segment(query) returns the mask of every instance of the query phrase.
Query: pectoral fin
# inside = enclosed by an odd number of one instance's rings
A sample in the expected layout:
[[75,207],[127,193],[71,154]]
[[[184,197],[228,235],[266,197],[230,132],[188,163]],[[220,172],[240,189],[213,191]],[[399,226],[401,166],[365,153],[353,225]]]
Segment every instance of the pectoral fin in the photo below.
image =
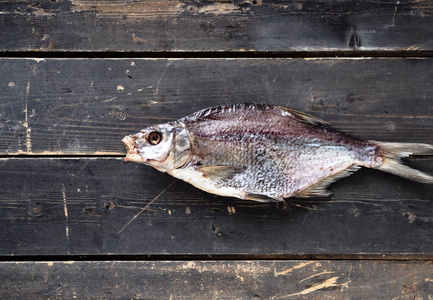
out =
[[211,165],[209,166],[200,166],[196,168],[196,170],[202,173],[204,177],[212,179],[222,178],[229,179],[238,174],[243,172],[245,168],[241,167],[236,167],[225,165]]

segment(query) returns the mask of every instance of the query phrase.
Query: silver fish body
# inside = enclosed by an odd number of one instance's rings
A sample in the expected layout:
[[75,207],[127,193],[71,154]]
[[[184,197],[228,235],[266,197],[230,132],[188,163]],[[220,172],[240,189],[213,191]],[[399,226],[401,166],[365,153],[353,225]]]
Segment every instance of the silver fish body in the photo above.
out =
[[401,164],[399,158],[414,154],[432,154],[433,146],[426,144],[400,143],[385,143],[359,139],[333,129],[324,122],[312,116],[281,106],[253,104],[236,104],[205,109],[176,121],[150,127],[122,139],[128,150],[126,159],[150,165],[161,171],[190,183],[198,188],[214,194],[264,202],[281,200],[290,197],[328,196],[327,186],[336,180],[349,175],[361,166],[383,170],[414,180],[427,183],[433,183],[433,177]]

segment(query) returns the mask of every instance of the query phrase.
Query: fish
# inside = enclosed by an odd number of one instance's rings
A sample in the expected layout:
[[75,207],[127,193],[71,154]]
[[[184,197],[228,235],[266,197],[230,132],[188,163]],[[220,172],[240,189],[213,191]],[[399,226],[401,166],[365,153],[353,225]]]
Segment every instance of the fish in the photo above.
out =
[[395,143],[361,139],[335,129],[330,124],[312,115],[282,106],[263,104],[231,104],[204,109],[174,121],[148,127],[134,134],[125,136],[122,141],[128,150],[125,160],[145,164],[187,182],[200,189],[212,194],[262,202],[278,202],[291,197],[303,198],[308,197],[327,197],[332,195],[327,186],[339,179],[348,176],[362,167],[377,169],[415,181],[431,184],[433,180],[432,176],[403,164],[400,159],[412,155],[433,155],[433,145],[418,143]]

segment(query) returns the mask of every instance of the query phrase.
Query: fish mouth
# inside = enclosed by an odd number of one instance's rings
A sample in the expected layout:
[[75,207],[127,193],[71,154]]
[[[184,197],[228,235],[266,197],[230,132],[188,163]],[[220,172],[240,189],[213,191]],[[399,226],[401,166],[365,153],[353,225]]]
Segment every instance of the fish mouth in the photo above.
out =
[[139,154],[138,150],[135,145],[134,139],[130,136],[125,136],[122,140],[127,150],[127,154],[124,160],[126,161],[143,162],[145,162],[144,161],[143,157]]

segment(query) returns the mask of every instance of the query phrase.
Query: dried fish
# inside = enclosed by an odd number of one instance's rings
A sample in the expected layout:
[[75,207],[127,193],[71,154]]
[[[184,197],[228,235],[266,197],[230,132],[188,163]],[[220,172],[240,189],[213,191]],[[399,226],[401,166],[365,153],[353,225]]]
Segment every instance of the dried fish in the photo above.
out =
[[336,130],[323,121],[315,117],[292,109],[274,105],[254,104],[235,104],[204,109],[176,121],[149,127],[122,139],[128,151],[125,160],[147,164],[162,172],[166,172],[203,190],[214,194],[264,202],[279,201],[289,197],[316,197],[329,196],[328,185],[341,178],[349,175],[361,167],[374,168],[423,183],[433,183],[433,177],[402,164],[400,159],[412,155],[433,155],[433,146],[428,144],[412,143],[391,143],[360,139]]

